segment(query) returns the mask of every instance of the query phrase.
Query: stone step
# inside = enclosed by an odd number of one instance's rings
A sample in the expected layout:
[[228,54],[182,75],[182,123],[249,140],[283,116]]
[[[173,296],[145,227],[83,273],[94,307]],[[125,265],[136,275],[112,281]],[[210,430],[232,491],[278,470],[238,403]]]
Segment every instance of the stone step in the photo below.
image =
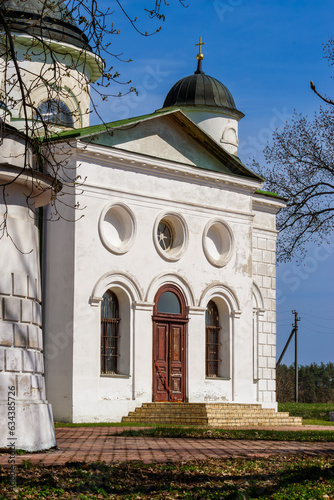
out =
[[[264,417],[271,418],[276,418],[276,411],[250,412],[236,412],[234,411],[230,412],[225,410],[221,412],[168,412],[167,414],[176,418],[181,418],[189,416],[196,417],[207,417],[212,419],[222,417],[230,418],[234,417],[245,418],[249,417],[258,418]],[[135,412],[129,412],[129,416],[139,415],[145,417],[158,417],[166,415],[166,413],[145,411],[137,411]],[[280,418],[291,418],[287,412],[280,414]]]
[[276,413],[274,409],[264,409],[259,404],[213,403],[175,403],[163,402],[161,403],[144,403],[141,407],[137,408],[121,420],[124,422],[135,422],[164,424],[185,425],[223,426],[225,427],[242,426],[301,425],[302,421],[301,417],[290,417],[288,412]]
[[241,410],[243,411],[236,410],[230,409],[232,410],[225,409],[220,411],[216,410],[217,411],[205,410],[198,410],[194,409],[186,411],[185,410],[163,411],[165,412],[153,410],[144,409],[139,412],[143,414],[148,414],[163,415],[167,413],[169,414],[178,415],[194,414],[199,415],[211,415],[230,414],[232,413],[240,415],[254,415],[263,414],[274,415],[275,411],[264,410],[264,411],[259,410],[255,411],[249,411]]

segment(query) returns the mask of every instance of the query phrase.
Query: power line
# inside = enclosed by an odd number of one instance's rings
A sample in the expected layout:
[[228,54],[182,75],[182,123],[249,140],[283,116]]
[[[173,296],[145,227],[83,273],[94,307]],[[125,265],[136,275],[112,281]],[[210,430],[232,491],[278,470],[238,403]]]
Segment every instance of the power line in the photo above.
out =
[[317,323],[315,323],[309,320],[307,320],[307,323],[322,329],[328,329],[333,330],[333,326],[327,326],[329,327],[319,324],[319,322]]
[[311,329],[308,327],[303,326],[303,329],[310,331],[317,334],[334,335],[334,331],[328,332],[324,332],[317,330]]
[[334,321],[334,318],[327,318],[323,316],[320,317],[320,316],[315,315],[307,313],[301,313],[305,316],[306,316],[314,318],[321,319],[327,321]]

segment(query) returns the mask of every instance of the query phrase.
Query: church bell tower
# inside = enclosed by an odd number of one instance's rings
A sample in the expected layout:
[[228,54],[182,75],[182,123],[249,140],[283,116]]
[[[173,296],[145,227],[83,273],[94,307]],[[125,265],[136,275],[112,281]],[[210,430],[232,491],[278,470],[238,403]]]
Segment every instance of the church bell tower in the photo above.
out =
[[16,128],[23,129],[40,128],[40,134],[45,133],[45,124],[53,124],[53,129],[78,128],[89,126],[90,92],[90,83],[95,81],[101,76],[103,69],[103,61],[93,53],[86,36],[77,25],[63,1],[43,0],[4,0],[0,8],[1,50],[0,65],[1,69],[0,84],[0,99],[7,107],[12,123]]
[[0,448],[12,447],[32,451],[47,449],[56,445],[51,406],[46,399],[44,373],[45,354],[43,348],[43,339],[41,309],[40,236],[38,224],[38,208],[49,204],[59,186],[51,175],[41,172],[36,161],[36,147],[30,138],[59,130],[89,126],[90,84],[100,77],[103,69],[103,62],[94,55],[84,34],[76,25],[72,17],[61,1],[41,0],[4,0],[0,7],[0,241]]

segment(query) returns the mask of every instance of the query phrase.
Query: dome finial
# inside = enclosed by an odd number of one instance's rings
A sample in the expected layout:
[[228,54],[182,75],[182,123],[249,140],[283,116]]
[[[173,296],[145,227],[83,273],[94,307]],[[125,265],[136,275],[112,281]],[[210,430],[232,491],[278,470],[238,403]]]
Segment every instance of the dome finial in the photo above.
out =
[[199,43],[197,44],[195,44],[195,46],[199,46],[199,51],[197,55],[196,54],[196,58],[198,62],[197,69],[195,72],[195,74],[204,74],[204,72],[202,70],[202,63],[201,65],[204,56],[203,55],[201,51],[201,46],[205,44],[205,42],[202,42],[202,37],[199,37]]

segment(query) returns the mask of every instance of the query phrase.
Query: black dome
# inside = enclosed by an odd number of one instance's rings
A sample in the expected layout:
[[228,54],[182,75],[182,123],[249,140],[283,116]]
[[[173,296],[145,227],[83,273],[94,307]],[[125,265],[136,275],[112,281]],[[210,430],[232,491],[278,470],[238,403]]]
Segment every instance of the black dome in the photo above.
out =
[[168,93],[164,102],[163,108],[174,106],[205,106],[229,108],[237,111],[234,100],[230,92],[223,84],[213,77],[206,75],[201,71],[184,78],[175,83]]
[[68,43],[80,48],[91,50],[87,37],[84,34],[77,26],[71,14],[62,1],[48,0],[3,0],[1,4],[0,8],[12,32],[28,34],[40,38],[45,38]]

